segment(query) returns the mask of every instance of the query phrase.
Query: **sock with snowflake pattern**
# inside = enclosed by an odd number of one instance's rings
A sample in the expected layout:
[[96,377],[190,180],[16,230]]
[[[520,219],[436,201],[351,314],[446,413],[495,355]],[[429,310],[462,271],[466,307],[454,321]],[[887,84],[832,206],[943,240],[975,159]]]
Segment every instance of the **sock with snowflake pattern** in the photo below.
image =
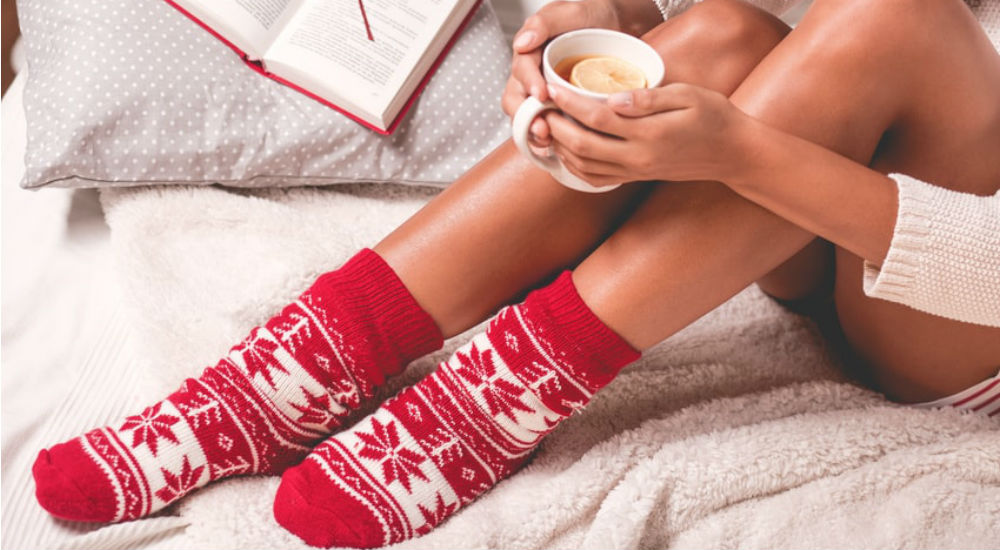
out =
[[279,523],[311,545],[365,548],[384,546],[424,534],[517,469],[525,462],[541,439],[562,420],[588,403],[593,393],[611,381],[622,367],[638,358],[639,353],[601,322],[582,301],[567,272],[546,288],[531,293],[523,304],[503,309],[490,323],[486,331],[476,336],[425,379],[383,404],[376,412],[318,446],[302,464],[285,471],[275,499],[274,514]]
[[422,310],[390,267],[374,252],[366,248],[339,269],[322,275],[304,294],[235,347],[216,365],[205,370],[200,377],[187,379],[176,392],[138,414],[41,451],[33,467],[37,498],[42,507],[57,517],[79,521],[110,522],[140,518],[158,510],[208,482],[237,474],[278,473],[302,459],[316,443],[331,433],[345,416],[370,397],[387,376],[397,374],[412,360],[442,347],[442,335],[431,318]]

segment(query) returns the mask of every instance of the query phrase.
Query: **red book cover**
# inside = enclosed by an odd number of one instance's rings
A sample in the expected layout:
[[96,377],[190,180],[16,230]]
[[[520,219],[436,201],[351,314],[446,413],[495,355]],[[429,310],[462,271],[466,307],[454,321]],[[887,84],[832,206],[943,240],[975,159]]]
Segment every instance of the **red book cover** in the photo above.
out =
[[[389,135],[393,133],[424,89],[432,76],[474,16],[482,0],[477,0],[435,60],[393,121],[387,128],[383,129],[375,126],[361,119],[345,109],[324,99],[304,88],[267,71],[261,61],[253,60],[243,51],[217,31],[184,8],[172,0],[164,0],[169,4],[235,51],[246,63],[254,71],[291,88],[337,111],[358,123],[382,135]],[[373,39],[362,1],[359,1],[369,39]]]

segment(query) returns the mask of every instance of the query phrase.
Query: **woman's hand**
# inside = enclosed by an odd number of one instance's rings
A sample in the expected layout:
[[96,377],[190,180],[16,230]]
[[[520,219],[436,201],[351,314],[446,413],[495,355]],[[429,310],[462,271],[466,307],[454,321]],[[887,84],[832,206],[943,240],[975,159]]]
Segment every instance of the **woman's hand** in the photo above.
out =
[[580,96],[569,90],[550,87],[549,94],[561,110],[588,128],[584,128],[556,112],[545,115],[551,130],[554,151],[571,172],[597,186],[615,185],[626,182],[650,180],[725,180],[738,173],[752,153],[752,134],[756,121],[741,111],[722,94],[689,84],[675,83],[661,88],[635,90],[614,95],[605,103]]
[[[505,113],[511,118],[527,96],[531,95],[542,101],[549,99],[546,89],[546,82],[541,71],[541,58],[544,45],[551,39],[560,34],[581,28],[602,28],[622,30],[635,24],[622,20],[622,16],[632,16],[631,12],[618,6],[633,0],[592,0],[570,1],[563,0],[546,4],[535,14],[528,18],[515,36],[513,43],[513,55],[511,73],[502,98],[502,106]],[[540,117],[532,125],[531,130],[535,143],[541,146],[548,146],[549,127]],[[646,0],[640,0],[652,6],[653,2]]]

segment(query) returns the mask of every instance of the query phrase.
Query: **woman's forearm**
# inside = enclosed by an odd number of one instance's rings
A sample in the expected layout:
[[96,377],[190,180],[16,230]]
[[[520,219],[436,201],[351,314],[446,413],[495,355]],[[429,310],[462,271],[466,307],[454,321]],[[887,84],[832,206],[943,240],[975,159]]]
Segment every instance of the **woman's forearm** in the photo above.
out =
[[742,138],[748,154],[739,162],[739,169],[723,180],[737,193],[794,223],[876,264],[881,264],[890,246],[897,213],[897,190],[895,182],[887,176],[820,146],[762,123],[755,121]]

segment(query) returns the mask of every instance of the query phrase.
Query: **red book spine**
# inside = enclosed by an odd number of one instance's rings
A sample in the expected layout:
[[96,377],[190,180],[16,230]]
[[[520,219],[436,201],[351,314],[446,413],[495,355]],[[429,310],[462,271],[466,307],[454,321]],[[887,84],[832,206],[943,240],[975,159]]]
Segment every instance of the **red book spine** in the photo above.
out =
[[247,53],[243,51],[214,29],[172,0],[164,0],[169,4],[235,51],[254,71],[293,89],[337,111],[358,123],[382,135],[389,135],[393,133],[416,100],[423,91],[430,79],[469,23],[479,7],[481,0],[477,0],[409,98],[406,103],[389,126],[383,129],[363,120],[346,110],[324,99],[304,88],[266,70],[260,60],[251,60]]

